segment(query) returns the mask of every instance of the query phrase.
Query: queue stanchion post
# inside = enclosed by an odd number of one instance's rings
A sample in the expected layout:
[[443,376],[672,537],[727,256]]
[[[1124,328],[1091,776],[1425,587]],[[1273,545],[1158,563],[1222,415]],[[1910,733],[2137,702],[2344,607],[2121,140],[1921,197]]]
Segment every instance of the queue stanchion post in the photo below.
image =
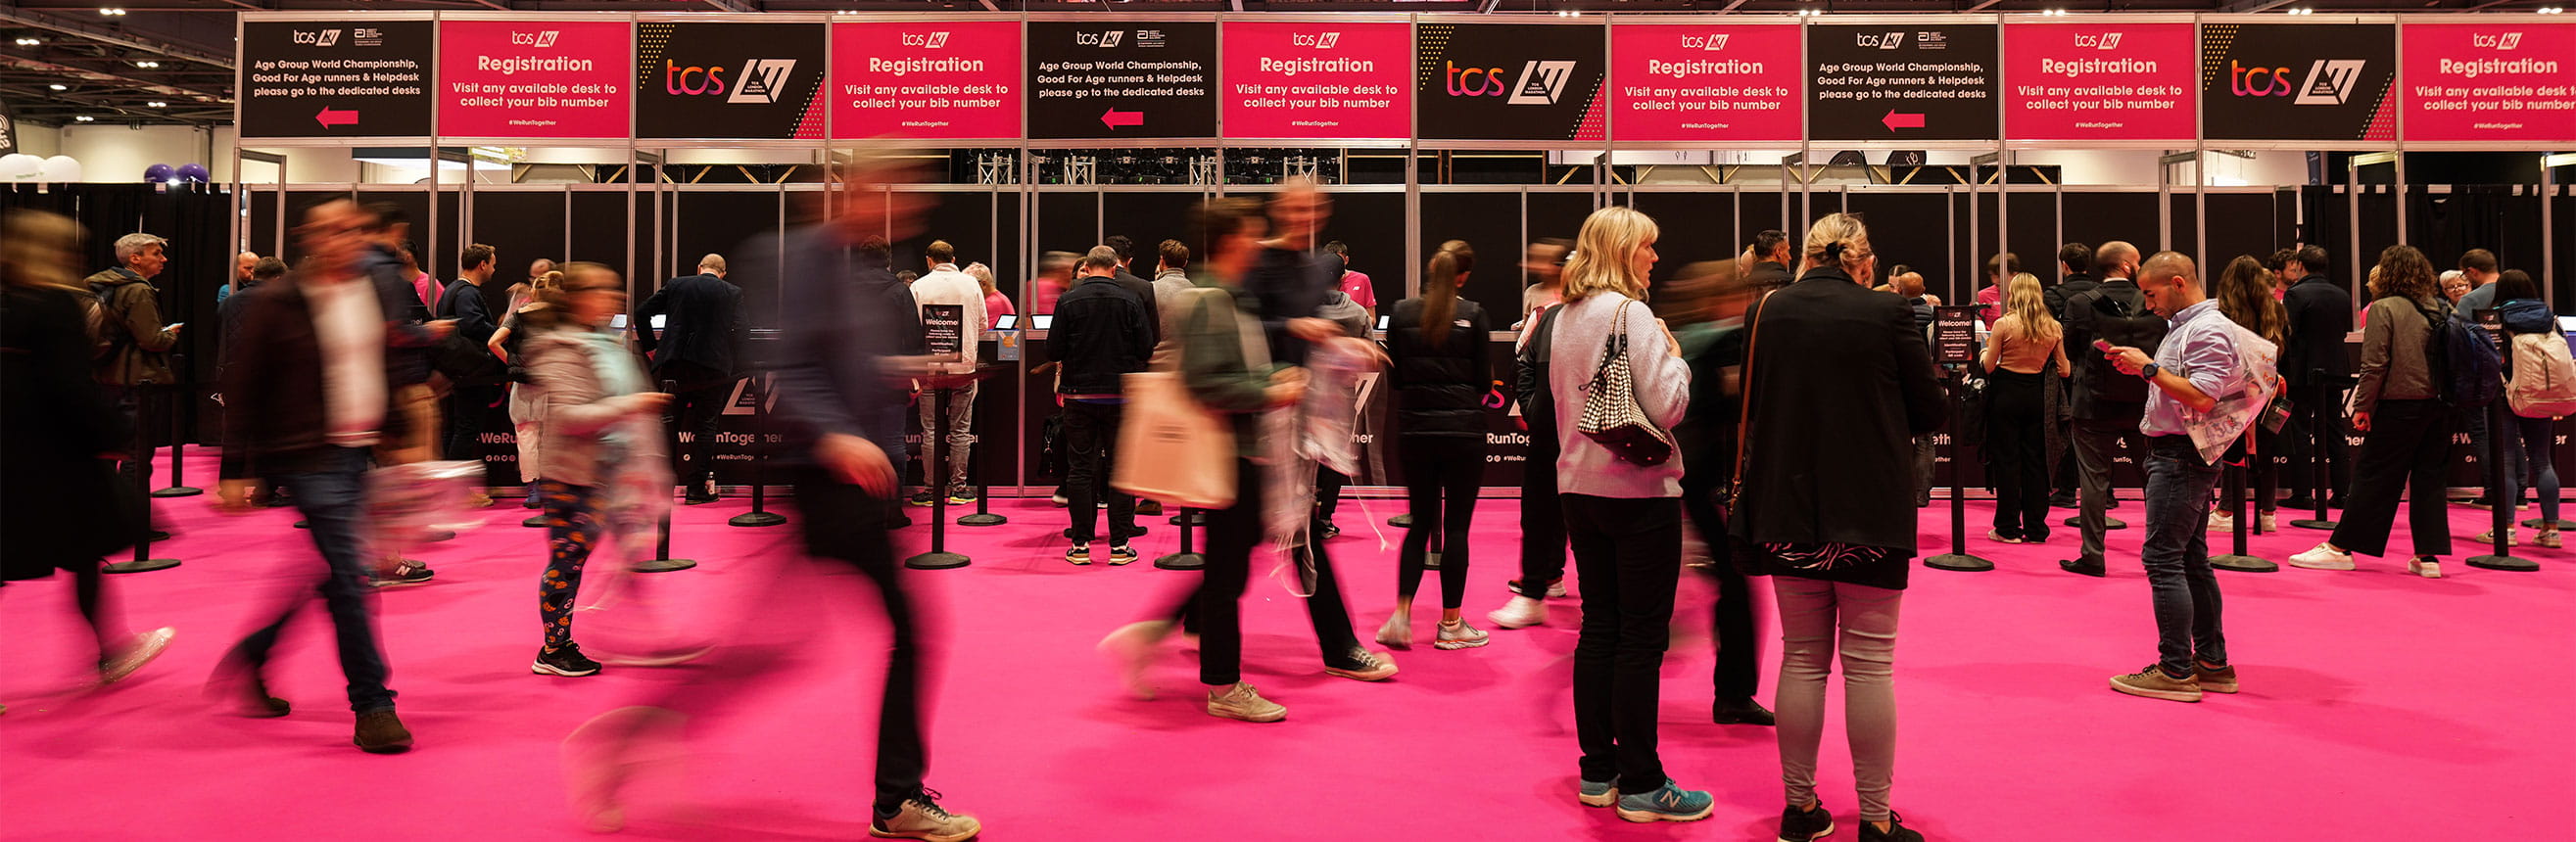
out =
[[2486,484],[2490,501],[2491,540],[2490,554],[2469,557],[2464,562],[2471,567],[2506,572],[2535,572],[2540,568],[2536,562],[2511,556],[2510,547],[2514,508],[2507,497],[2518,498],[2519,494],[2507,495],[2505,455],[2509,449],[2507,426],[2510,422],[2503,396],[2490,401],[2486,411],[2489,431],[2487,451],[2479,455],[2485,460]]
[[[201,495],[203,489],[187,486],[184,480],[185,413],[180,411],[177,401],[186,400],[189,393],[187,386],[174,386],[165,393],[172,405],[169,414],[171,434],[170,486],[149,492],[153,498],[172,498]],[[186,356],[175,354],[171,357],[174,370],[186,371]]]
[[1960,408],[1964,403],[1967,374],[1962,368],[1957,374],[1958,389],[1950,402],[1951,414],[1949,431],[1944,433],[1949,442],[1949,462],[1948,471],[1950,511],[1951,552],[1927,557],[1923,563],[1930,568],[1960,572],[1981,572],[1994,570],[1992,561],[1968,553],[1966,546],[1965,498],[1961,471],[1963,443],[1957,432],[1962,414]]
[[[153,558],[150,550],[157,532],[151,523],[151,508],[149,492],[150,475],[139,463],[135,463],[130,481],[143,509],[143,517],[138,529],[130,560],[105,564],[101,568],[103,573],[120,574],[150,572],[179,566],[181,561],[174,558]],[[149,453],[150,405],[148,394],[152,384],[147,378],[134,386],[137,417],[128,459],[140,459],[140,454]]]
[[753,528],[781,525],[787,521],[783,516],[766,510],[766,465],[769,453],[773,446],[769,439],[769,410],[773,397],[774,380],[766,373],[759,375],[760,390],[753,407],[755,444],[752,459],[752,510],[728,519],[730,526]]
[[[654,558],[636,563],[629,569],[641,573],[655,573],[672,572],[694,568],[698,564],[694,559],[674,558],[671,548],[673,524],[671,511],[667,506],[659,521],[657,545]],[[674,452],[677,448],[676,430],[666,429],[666,443]],[[662,392],[666,395],[676,394],[676,381],[664,380],[661,384]],[[667,496],[671,490],[666,488],[663,493]]]
[[925,427],[922,437],[928,441],[931,457],[925,468],[924,483],[930,487],[932,496],[931,545],[929,550],[906,559],[903,564],[912,569],[951,569],[966,566],[972,563],[967,555],[946,550],[945,543],[947,493],[943,484],[947,476],[947,459],[952,455],[946,444],[944,431],[953,394],[959,379],[934,377],[927,381],[933,404],[931,424]]
[[1180,535],[1179,551],[1156,558],[1153,563],[1156,568],[1168,570],[1202,570],[1205,566],[1204,555],[1193,550],[1192,535],[1192,523],[1186,522],[1193,515],[1200,514],[1202,510],[1185,508],[1182,515],[1172,518]]
[[2331,476],[2326,454],[2329,435],[2340,435],[2342,417],[2340,408],[2331,402],[2335,391],[2333,384],[2328,383],[2323,368],[2309,370],[2309,378],[2314,390],[2309,416],[2312,420],[2310,455],[2310,493],[2314,509],[2314,518],[2293,520],[2290,525],[2306,529],[2333,530],[2337,524],[2330,516]]
[[[1008,517],[989,512],[990,487],[980,481],[979,462],[975,462],[976,454],[987,454],[990,448],[978,447],[969,455],[969,473],[978,477],[975,512],[956,518],[955,523],[960,526],[979,527],[997,526],[1008,523]],[[980,436],[975,440],[980,445]]]
[[[2255,515],[2248,510],[2246,494],[2246,473],[2251,461],[2262,456],[2255,447],[2248,446],[2245,453],[2246,461],[2239,463],[2222,461],[2223,477],[2222,481],[2221,506],[2232,515],[2232,553],[2210,556],[2209,563],[2212,568],[2241,572],[2276,572],[2279,568],[2277,563],[2250,555],[2248,544],[2248,520]],[[2248,441],[2253,433],[2248,430]]]

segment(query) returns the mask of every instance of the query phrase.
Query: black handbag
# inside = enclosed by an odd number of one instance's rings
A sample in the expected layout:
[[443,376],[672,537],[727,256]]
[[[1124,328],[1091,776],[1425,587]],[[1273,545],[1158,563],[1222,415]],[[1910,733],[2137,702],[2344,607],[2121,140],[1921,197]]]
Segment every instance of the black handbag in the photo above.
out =
[[1601,445],[1623,461],[1642,466],[1657,466],[1671,459],[1676,446],[1670,434],[1657,426],[1637,402],[1632,373],[1627,330],[1626,302],[1615,315],[1611,336],[1606,342],[1601,361],[1587,387],[1583,407],[1577,423],[1577,431]]

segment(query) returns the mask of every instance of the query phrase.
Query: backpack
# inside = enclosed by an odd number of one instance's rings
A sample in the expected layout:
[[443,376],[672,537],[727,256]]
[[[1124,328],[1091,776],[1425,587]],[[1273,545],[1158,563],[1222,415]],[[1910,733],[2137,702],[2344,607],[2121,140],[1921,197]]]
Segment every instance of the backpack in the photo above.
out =
[[2417,308],[2432,324],[2433,335],[2427,347],[2430,367],[2441,401],[2455,407],[2483,406],[2497,397],[2502,385],[2500,356],[2487,331],[2482,327],[2460,317],[2446,303],[2439,314]]
[[2549,418],[2576,415],[2576,362],[2563,335],[2553,330],[2548,332],[2516,334],[2512,338],[2513,377],[2506,383],[2505,393],[2511,407],[2517,415],[2530,418]]
[[105,363],[115,358],[122,349],[127,332],[119,329],[110,297],[117,286],[102,287],[93,287],[82,301],[87,334],[92,344],[92,358],[95,363]]
[[[2100,289],[2086,294],[2091,296],[2093,335],[2115,346],[2134,347],[2152,356],[2170,327],[2167,320],[2145,309],[2143,293],[2134,297],[2113,295],[2127,290]],[[2108,403],[2145,404],[2150,386],[2145,379],[2119,372],[2102,354],[2086,349],[2084,355],[2089,388],[2094,400]]]

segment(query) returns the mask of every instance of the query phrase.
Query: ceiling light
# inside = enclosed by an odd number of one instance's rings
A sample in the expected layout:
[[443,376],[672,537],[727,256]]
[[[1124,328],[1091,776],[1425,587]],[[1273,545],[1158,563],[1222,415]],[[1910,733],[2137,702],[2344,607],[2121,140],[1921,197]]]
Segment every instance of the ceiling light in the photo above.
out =
[[41,39],[30,37],[19,37],[14,42],[19,46],[38,46],[42,44]]
[[2563,12],[2563,7],[2543,7],[2538,9],[2536,13],[2543,14],[2559,14]]
[[67,85],[56,83],[48,86],[52,91],[68,91]]
[[157,108],[167,108],[167,102],[157,101],[152,101],[147,103],[148,107]]
[[125,16],[127,13],[125,9],[112,7],[101,7],[98,12],[103,16],[114,17]]
[[79,122],[94,122],[95,118],[88,115],[79,115],[74,118]]
[[162,65],[157,61],[153,61],[147,60],[145,61],[139,61],[135,63],[138,68],[151,69],[157,69]]

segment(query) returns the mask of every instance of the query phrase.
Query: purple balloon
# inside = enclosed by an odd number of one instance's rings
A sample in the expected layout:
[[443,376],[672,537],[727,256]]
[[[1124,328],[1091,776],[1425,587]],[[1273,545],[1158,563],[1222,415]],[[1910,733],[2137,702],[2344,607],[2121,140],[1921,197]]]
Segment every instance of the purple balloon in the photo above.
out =
[[144,173],[144,180],[148,182],[161,182],[168,181],[174,173],[173,167],[165,163],[157,163],[147,167]]
[[210,179],[210,172],[206,166],[196,163],[189,163],[179,166],[175,171],[178,178],[189,183],[207,183]]

